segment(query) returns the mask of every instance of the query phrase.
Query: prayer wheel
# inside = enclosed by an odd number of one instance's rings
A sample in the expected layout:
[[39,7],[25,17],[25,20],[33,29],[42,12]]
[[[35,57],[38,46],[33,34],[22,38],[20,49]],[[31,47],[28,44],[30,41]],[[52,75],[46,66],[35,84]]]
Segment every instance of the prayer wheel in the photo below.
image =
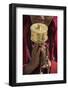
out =
[[36,43],[38,44],[45,43],[43,42],[47,41],[48,37],[47,34],[48,30],[48,26],[44,24],[40,23],[34,23],[36,24],[32,24],[30,28],[31,30],[31,40]]
[[[40,23],[35,23],[33,24],[32,24],[30,28],[31,30],[31,41],[39,45],[39,46],[44,43],[48,40],[48,33],[47,35],[48,31],[48,26],[46,24]],[[47,52],[48,48],[46,47],[45,56],[45,58],[42,58],[42,55],[40,53],[40,60],[41,58],[40,62],[41,60],[40,65],[40,73],[45,73],[43,72],[45,68],[46,70],[47,68],[47,73],[49,73],[48,59],[48,54],[46,54],[47,53],[49,52]],[[43,67],[44,64],[44,68],[41,68],[41,64]],[[42,65],[43,61],[45,63]]]

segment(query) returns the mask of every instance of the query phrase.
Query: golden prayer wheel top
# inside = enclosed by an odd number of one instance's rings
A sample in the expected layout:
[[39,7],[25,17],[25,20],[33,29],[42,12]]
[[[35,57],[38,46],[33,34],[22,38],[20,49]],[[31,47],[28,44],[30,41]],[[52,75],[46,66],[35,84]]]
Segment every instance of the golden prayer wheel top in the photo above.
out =
[[44,43],[48,38],[47,34],[48,28],[48,26],[42,23],[36,23],[32,24],[30,28],[31,30],[31,40],[34,42],[39,44],[40,43]]

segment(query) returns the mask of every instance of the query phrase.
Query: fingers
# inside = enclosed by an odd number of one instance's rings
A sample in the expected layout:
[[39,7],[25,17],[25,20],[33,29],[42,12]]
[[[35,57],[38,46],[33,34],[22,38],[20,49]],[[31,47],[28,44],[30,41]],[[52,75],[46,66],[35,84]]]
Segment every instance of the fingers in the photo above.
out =
[[35,53],[37,52],[38,46],[36,45],[34,45],[32,49],[32,52]]
[[40,54],[41,48],[38,48],[37,53],[38,57]]
[[37,54],[39,57],[40,53],[40,49],[38,45],[36,44],[35,44],[32,50],[32,55],[36,56]]
[[35,63],[33,64],[38,66],[39,65],[40,55],[40,48],[36,45],[32,50],[32,62]]
[[33,43],[32,46],[32,48],[34,48],[38,46],[38,44]]
[[40,46],[37,44],[33,44],[32,48],[33,46],[32,52],[35,56],[35,54],[40,54],[40,51],[45,58],[46,50],[45,44],[43,44]]
[[43,57],[45,57],[46,53],[46,47],[43,45],[42,45],[40,50],[42,54]]

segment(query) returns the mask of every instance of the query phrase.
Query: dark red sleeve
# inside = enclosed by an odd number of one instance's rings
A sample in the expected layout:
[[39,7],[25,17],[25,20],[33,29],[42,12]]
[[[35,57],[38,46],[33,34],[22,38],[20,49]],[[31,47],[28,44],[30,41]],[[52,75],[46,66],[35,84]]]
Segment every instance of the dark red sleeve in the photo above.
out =
[[53,60],[52,60],[51,64],[51,68],[50,73],[57,73],[57,62]]
[[30,36],[29,38],[30,32],[30,23],[31,25],[30,17],[28,15],[24,15],[23,18],[23,64],[27,64],[29,62],[30,58],[30,52],[29,48],[30,42]]

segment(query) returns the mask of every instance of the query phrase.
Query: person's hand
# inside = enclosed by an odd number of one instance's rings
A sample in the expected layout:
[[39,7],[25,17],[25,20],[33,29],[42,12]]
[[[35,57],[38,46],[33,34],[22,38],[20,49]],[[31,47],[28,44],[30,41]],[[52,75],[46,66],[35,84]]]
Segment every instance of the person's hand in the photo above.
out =
[[32,61],[31,59],[32,65],[34,68],[38,67],[40,58],[40,51],[41,51],[40,47],[36,44],[34,44],[32,50]]
[[[24,65],[24,72],[23,70],[24,74],[32,73],[39,65],[40,63],[40,54],[41,54],[43,59],[41,60],[45,59],[45,46],[43,45],[39,47],[40,46],[36,44],[36,45],[33,46],[32,51],[31,60],[28,64]],[[48,63],[50,67],[51,65],[51,63],[49,59],[48,58]],[[44,69],[44,64],[43,67]]]
[[[46,54],[46,49],[45,44],[43,44],[40,49],[40,51],[42,55],[41,54],[42,60],[41,58],[42,68],[46,68],[47,66],[45,66],[45,62]],[[51,67],[51,62],[48,57],[47,55],[48,64],[48,67]]]
[[[46,47],[45,47],[45,44],[42,44],[40,47],[36,44],[33,46],[33,49],[32,49],[32,60],[31,61],[32,61],[32,66],[35,67],[35,68],[38,67],[39,64],[40,64],[40,62],[42,62],[43,65],[41,66],[44,67],[45,65],[44,63],[45,63],[45,56],[46,56]],[[48,57],[48,67],[51,67],[51,62]],[[41,55],[40,54],[41,54]],[[41,57],[40,57],[41,56]],[[41,60],[41,61],[40,61]]]
[[32,49],[32,53],[30,62],[29,63],[24,65],[24,71],[23,69],[24,74],[28,74],[31,73],[38,67],[40,58],[40,49],[38,45],[34,45]]

